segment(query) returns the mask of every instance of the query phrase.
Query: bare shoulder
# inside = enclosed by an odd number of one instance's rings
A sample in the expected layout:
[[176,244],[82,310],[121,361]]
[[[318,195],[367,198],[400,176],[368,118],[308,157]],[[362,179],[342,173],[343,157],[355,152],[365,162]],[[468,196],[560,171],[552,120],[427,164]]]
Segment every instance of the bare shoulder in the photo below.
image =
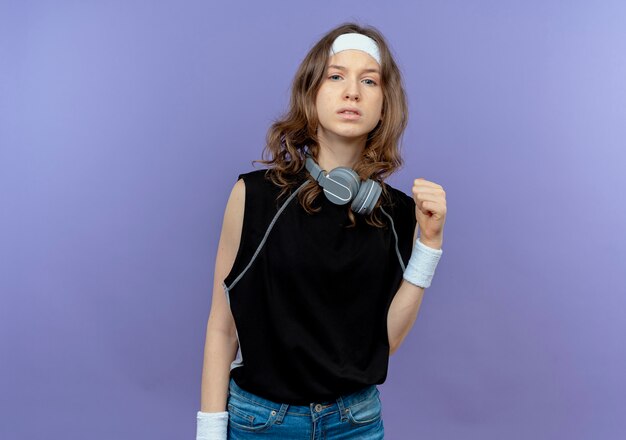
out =
[[232,204],[234,208],[239,208],[243,209],[245,202],[245,184],[243,179],[239,179],[234,185],[232,189],[230,194],[229,199],[227,206]]
[[245,206],[245,197],[246,193],[244,179],[239,179],[234,185],[230,193],[224,215],[222,230],[223,239],[229,247],[238,247],[240,239],[243,221]]

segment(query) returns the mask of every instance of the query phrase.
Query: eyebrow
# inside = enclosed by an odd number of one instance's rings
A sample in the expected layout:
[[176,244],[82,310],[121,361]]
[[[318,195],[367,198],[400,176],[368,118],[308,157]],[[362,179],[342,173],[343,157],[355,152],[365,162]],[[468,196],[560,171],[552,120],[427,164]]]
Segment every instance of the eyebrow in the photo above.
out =
[[[338,65],[329,65],[328,68],[335,68],[339,70],[343,70],[343,71],[347,70],[346,67]],[[375,73],[380,74],[380,72],[379,70],[374,68],[369,68],[371,69],[364,69],[361,71],[366,72],[371,72]]]

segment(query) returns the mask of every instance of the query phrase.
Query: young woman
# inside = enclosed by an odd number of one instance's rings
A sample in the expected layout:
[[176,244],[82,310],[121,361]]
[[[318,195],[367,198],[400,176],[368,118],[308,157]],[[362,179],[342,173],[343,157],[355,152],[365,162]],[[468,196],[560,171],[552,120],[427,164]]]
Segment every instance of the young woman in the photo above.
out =
[[211,312],[208,320],[202,380],[201,409],[197,415],[197,439],[264,439],[383,439],[384,432],[378,386],[385,382],[389,355],[397,349],[412,326],[441,254],[446,207],[445,192],[440,185],[421,178],[415,179],[411,197],[383,182],[402,165],[398,144],[407,122],[407,105],[400,72],[382,35],[374,28],[348,23],[331,30],[310,50],[295,75],[289,111],[269,129],[263,163],[270,168],[240,174],[227,203],[217,254]]

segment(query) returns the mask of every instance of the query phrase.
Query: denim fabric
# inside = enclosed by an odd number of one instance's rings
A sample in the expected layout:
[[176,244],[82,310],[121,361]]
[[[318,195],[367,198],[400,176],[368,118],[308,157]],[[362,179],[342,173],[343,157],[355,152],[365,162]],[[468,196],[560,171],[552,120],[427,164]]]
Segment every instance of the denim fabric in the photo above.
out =
[[382,417],[382,407],[378,388],[374,385],[368,386],[357,392],[339,397],[335,401],[323,402],[313,402],[308,405],[300,406],[274,402],[241,389],[231,377],[227,405],[229,415],[228,440],[267,439],[298,439],[323,440],[342,439],[379,440],[384,438],[384,429]]

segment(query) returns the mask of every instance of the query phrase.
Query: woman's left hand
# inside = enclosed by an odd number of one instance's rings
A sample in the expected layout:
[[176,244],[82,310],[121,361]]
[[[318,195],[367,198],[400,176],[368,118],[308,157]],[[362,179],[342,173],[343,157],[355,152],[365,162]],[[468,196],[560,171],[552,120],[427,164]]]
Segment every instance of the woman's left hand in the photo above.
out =
[[447,209],[446,205],[445,192],[442,186],[426,180],[422,178],[414,179],[414,184],[412,188],[413,197],[416,204],[416,218],[420,232],[420,240],[423,244],[440,250],[443,239],[443,231]]

